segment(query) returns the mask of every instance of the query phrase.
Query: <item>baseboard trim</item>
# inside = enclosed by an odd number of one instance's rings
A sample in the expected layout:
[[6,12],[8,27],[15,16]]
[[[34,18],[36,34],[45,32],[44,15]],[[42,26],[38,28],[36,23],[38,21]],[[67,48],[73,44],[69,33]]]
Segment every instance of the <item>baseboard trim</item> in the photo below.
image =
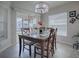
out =
[[0,53],[4,51],[6,49],[11,46],[11,45],[12,44],[8,45],[0,50]]
[[73,45],[65,42],[56,41],[59,43],[65,44],[69,46],[71,46]]

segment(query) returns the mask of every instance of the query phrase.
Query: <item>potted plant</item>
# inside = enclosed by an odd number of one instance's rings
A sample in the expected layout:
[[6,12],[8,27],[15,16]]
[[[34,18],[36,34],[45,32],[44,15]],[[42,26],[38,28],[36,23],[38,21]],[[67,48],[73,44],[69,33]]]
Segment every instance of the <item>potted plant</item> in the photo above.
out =
[[77,37],[79,37],[79,33],[78,33],[74,35],[73,34],[72,38]]
[[[79,50],[79,42],[77,40],[76,43],[73,44],[73,49],[74,47],[75,45],[77,50],[78,48]],[[78,33],[74,35],[73,34],[72,38],[77,37],[78,38],[79,37],[79,33]]]

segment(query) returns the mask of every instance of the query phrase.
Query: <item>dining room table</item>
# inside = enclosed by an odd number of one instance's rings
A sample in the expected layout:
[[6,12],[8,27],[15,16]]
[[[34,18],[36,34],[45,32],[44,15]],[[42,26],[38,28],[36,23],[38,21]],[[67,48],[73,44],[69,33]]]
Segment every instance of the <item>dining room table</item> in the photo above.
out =
[[23,40],[27,40],[31,41],[35,43],[40,43],[41,47],[41,55],[42,53],[41,58],[45,57],[43,56],[44,52],[44,42],[47,41],[48,37],[48,35],[46,34],[35,34],[23,35],[19,34],[21,35],[17,35],[19,36],[19,56],[21,56],[22,48],[22,46]]

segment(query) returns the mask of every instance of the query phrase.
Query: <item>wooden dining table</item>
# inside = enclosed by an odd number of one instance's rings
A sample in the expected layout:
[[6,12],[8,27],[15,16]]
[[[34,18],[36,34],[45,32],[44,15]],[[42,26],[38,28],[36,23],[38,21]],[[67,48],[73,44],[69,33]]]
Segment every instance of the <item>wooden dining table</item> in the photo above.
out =
[[36,43],[40,43],[41,45],[41,55],[42,53],[41,58],[43,58],[44,50],[44,42],[47,41],[48,37],[48,35],[40,35],[34,34],[32,35],[18,35],[19,37],[19,56],[21,56],[21,53],[23,40],[28,40]]

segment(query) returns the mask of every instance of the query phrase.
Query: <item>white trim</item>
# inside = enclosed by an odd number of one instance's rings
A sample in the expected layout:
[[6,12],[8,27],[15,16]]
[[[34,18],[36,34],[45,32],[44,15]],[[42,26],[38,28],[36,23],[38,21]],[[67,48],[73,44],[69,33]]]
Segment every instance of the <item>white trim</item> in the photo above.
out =
[[0,48],[0,53],[4,51],[6,49],[12,45],[10,44],[8,44],[8,45],[4,47],[1,49]]

